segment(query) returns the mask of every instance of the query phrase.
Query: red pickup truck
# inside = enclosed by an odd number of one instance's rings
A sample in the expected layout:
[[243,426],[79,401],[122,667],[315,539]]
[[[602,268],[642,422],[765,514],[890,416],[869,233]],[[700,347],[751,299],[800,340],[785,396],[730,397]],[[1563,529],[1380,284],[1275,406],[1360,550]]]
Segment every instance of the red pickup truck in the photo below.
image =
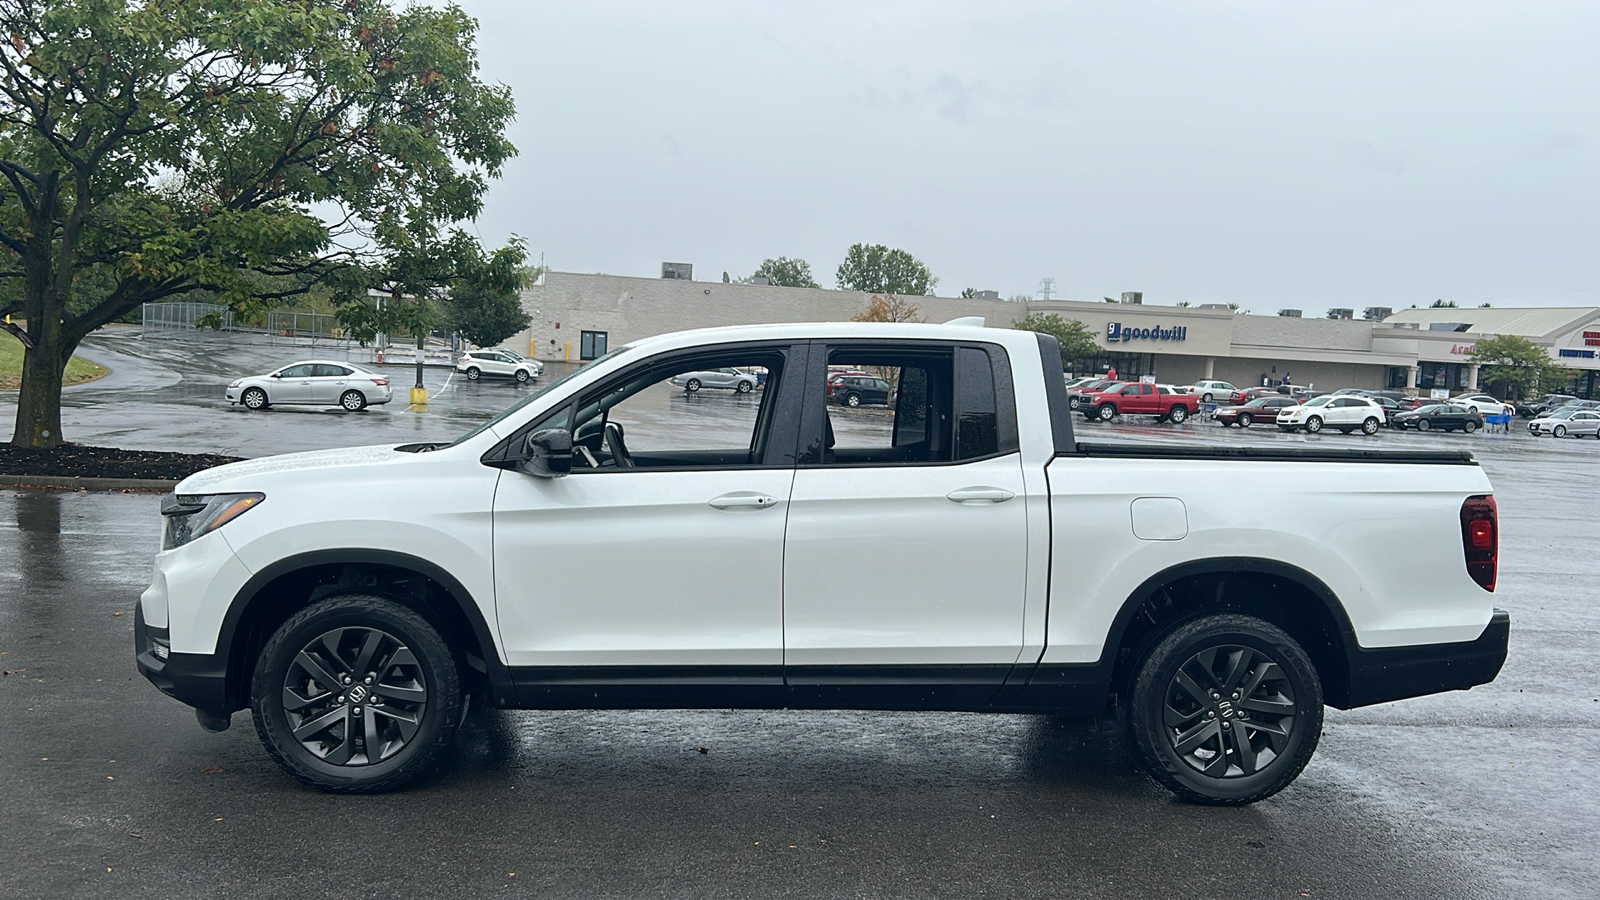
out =
[[1079,407],[1089,420],[1111,421],[1118,415],[1153,415],[1158,421],[1183,422],[1197,411],[1200,401],[1196,395],[1173,393],[1157,385],[1146,383],[1131,383],[1118,386],[1112,390],[1085,395]]

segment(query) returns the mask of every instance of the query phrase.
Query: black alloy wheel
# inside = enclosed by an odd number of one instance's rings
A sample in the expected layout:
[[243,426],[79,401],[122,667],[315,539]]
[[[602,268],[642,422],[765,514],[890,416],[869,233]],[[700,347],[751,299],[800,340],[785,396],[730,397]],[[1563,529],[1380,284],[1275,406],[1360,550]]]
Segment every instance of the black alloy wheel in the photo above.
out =
[[364,395],[360,391],[352,389],[345,392],[340,399],[340,406],[348,411],[359,411],[367,406],[367,401]]
[[1117,415],[1117,411],[1114,405],[1108,403],[1100,406],[1097,411],[1097,415],[1100,421],[1109,422],[1113,420]]
[[261,410],[268,406],[268,397],[263,389],[252,387],[243,392],[241,399],[242,405],[250,410]]
[[463,695],[456,659],[435,628],[417,612],[385,597],[352,593],[322,600],[295,613],[273,634],[258,656],[251,684],[252,711],[258,735],[278,765],[303,783],[324,791],[347,793],[377,792],[397,788],[426,772],[448,745],[461,718]]
[[1231,806],[1254,802],[1280,791],[1298,776],[1316,749],[1322,725],[1323,699],[1319,678],[1308,656],[1288,634],[1263,620],[1240,614],[1211,614],[1177,626],[1143,656],[1136,671],[1126,708],[1132,750],[1152,776],[1187,801]]

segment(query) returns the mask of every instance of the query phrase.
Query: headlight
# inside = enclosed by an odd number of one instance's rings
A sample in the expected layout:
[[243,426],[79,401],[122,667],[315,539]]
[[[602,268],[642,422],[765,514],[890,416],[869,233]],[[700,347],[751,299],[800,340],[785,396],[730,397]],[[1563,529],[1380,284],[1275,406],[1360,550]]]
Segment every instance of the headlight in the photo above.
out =
[[229,384],[229,388],[236,388],[242,385],[243,379],[238,379]]
[[216,530],[264,501],[264,495],[260,493],[229,493],[209,495],[169,495],[162,501],[161,513],[167,520],[163,535],[163,549],[174,549]]

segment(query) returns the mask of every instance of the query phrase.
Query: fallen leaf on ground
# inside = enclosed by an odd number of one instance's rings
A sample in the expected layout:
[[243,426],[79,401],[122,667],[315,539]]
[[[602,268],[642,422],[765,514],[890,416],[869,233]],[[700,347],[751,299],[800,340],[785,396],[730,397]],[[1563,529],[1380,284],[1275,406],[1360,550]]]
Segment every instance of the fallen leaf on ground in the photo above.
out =
[[212,766],[214,767],[207,767],[202,770],[203,774],[210,775],[219,774],[225,771],[222,767]]

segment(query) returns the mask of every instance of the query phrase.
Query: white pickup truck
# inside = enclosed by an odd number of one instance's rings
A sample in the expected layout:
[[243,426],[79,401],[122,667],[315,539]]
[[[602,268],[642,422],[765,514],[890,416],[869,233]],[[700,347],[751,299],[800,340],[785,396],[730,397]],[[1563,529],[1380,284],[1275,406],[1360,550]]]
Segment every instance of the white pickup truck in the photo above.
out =
[[[969,325],[801,324],[699,330],[643,340],[597,359],[453,442],[306,452],[221,466],[187,478],[163,504],[165,538],[135,620],[137,665],[161,690],[196,708],[202,726],[219,731],[247,705],[267,750],[290,774],[319,789],[350,792],[394,789],[428,769],[451,740],[471,696],[500,708],[778,708],[1120,713],[1135,752],[1154,778],[1188,800],[1239,805],[1273,795],[1301,773],[1319,740],[1324,704],[1345,708],[1488,683],[1504,663],[1510,617],[1492,606],[1499,534],[1490,483],[1468,453],[1077,442],[1052,337]],[[895,386],[890,407],[847,408],[826,402],[829,366],[872,371]],[[766,374],[762,390],[686,393],[670,383],[680,373],[726,367]]]

